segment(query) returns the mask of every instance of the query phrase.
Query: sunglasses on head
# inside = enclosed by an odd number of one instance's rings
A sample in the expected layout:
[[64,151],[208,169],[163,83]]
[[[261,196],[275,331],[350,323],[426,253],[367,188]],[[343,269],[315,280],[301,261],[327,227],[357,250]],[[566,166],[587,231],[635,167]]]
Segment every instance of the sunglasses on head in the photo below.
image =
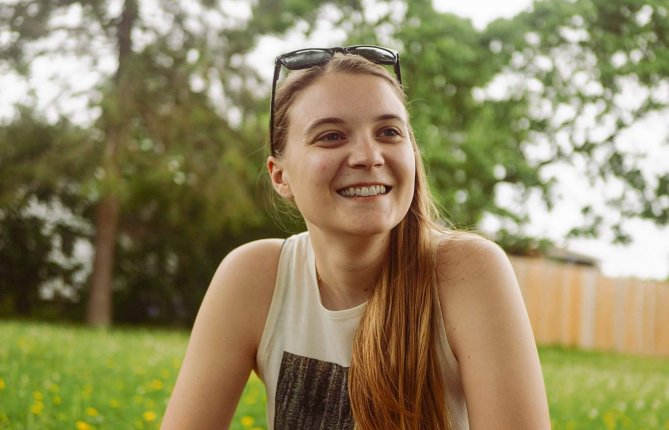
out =
[[357,46],[325,48],[312,48],[302,49],[283,54],[275,58],[275,67],[272,85],[270,113],[270,142],[272,155],[277,155],[274,146],[274,107],[276,86],[282,66],[290,70],[299,70],[321,65],[325,64],[337,53],[358,55],[374,63],[384,65],[392,65],[399,84],[401,84],[401,76],[399,55],[397,51],[383,47],[371,45],[355,45]]

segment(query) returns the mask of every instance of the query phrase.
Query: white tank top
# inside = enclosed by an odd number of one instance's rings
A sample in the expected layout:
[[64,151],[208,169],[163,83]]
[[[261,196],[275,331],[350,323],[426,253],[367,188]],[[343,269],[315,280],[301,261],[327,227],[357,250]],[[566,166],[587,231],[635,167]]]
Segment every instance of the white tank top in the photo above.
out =
[[[265,384],[267,396],[267,421],[269,430],[353,430],[353,425],[347,387],[348,368],[351,360],[353,338],[366,303],[349,309],[337,311],[328,310],[321,303],[316,276],[315,260],[308,233],[304,232],[286,239],[280,254],[275,289],[257,355],[259,375]],[[469,430],[469,425],[459,366],[448,343],[442,317],[440,323],[438,345],[443,374],[446,380],[446,399],[454,430]]]

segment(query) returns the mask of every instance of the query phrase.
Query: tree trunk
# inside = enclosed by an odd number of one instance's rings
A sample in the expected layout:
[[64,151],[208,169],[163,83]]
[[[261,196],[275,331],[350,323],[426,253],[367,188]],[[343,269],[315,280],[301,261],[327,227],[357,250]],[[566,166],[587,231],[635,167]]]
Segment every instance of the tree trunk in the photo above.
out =
[[132,85],[129,67],[132,54],[131,32],[138,15],[137,0],[126,0],[117,28],[118,63],[113,94],[110,95],[112,102],[104,114],[106,126],[106,140],[103,164],[105,175],[102,187],[102,196],[97,208],[95,254],[91,279],[91,289],[87,306],[86,320],[89,325],[100,327],[109,327],[113,321],[112,293],[114,258],[120,211],[118,192],[120,182],[118,153],[120,149],[126,146],[131,137],[129,121],[132,114],[131,91]]
[[106,327],[112,324],[112,277],[114,262],[114,252],[118,225],[119,211],[118,197],[110,193],[100,201],[97,208],[96,219],[97,232],[95,246],[95,255],[92,276],[92,286],[87,306],[87,323],[93,326]]

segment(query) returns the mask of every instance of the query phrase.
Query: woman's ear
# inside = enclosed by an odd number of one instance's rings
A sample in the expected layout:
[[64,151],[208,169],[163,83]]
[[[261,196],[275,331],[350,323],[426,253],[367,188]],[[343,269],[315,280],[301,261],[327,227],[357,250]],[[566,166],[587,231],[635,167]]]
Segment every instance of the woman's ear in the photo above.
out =
[[293,196],[288,179],[288,176],[280,160],[273,156],[269,156],[267,160],[267,167],[274,189],[280,196],[289,200],[293,200]]

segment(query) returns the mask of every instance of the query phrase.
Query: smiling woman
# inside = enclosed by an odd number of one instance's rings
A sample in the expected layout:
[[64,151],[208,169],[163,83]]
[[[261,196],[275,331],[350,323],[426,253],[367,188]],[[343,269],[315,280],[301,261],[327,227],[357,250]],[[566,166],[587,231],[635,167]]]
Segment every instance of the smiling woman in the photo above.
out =
[[[311,237],[324,237],[330,234],[353,232],[371,234],[387,232],[400,222],[407,212],[414,193],[415,157],[411,142],[406,110],[389,83],[375,76],[346,73],[325,75],[320,79],[320,85],[312,85],[305,89],[292,105],[287,120],[286,143],[276,145],[281,155],[269,157],[268,166],[275,189],[282,197],[293,200],[304,218]],[[386,187],[386,193],[369,198],[369,189],[378,186]],[[277,116],[277,124],[284,121],[284,116]]]
[[[270,155],[266,163],[275,192],[295,205],[306,222],[307,231],[284,240],[270,239],[249,243],[229,253],[218,268],[196,319],[184,362],[163,422],[163,429],[228,427],[249,373],[254,369],[266,386],[268,423],[271,429],[479,429],[542,429],[550,427],[545,391],[536,347],[517,283],[507,257],[496,245],[475,235],[455,232],[442,226],[430,196],[420,154],[410,125],[399,69],[399,55],[385,47],[361,46],[346,48],[300,50],[277,57],[276,82],[281,66],[293,70],[272,95]],[[394,66],[395,77],[382,66]]]

